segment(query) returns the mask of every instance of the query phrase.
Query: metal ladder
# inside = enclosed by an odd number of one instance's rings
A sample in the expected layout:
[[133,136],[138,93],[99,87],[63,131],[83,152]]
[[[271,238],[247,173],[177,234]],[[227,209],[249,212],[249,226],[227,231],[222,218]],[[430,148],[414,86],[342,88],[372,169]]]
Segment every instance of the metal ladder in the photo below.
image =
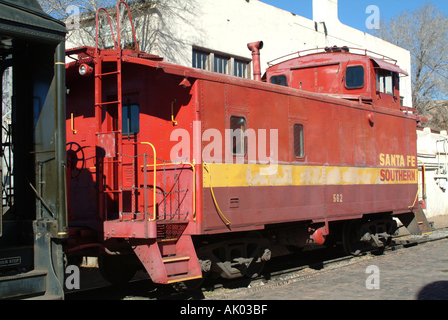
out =
[[[97,155],[97,180],[99,184],[99,212],[102,220],[107,220],[107,195],[114,199],[118,196],[118,209],[119,219],[122,220],[123,216],[123,167],[122,150],[123,146],[122,139],[122,109],[123,105],[122,96],[122,58],[123,54],[120,41],[120,15],[119,11],[121,3],[125,5],[127,10],[135,42],[136,50],[139,51],[138,44],[129,8],[126,2],[120,1],[117,5],[117,41],[115,38],[109,14],[105,8],[98,8],[96,15],[96,30],[95,53],[94,61],[95,65],[95,115],[97,130],[97,137],[96,146],[105,150],[103,160]],[[114,43],[114,50],[102,50],[98,48],[99,13],[102,9],[106,13]],[[103,77],[116,75],[117,85],[117,99],[114,101],[103,101]],[[112,107],[117,107],[117,115],[118,125],[117,130],[108,130],[104,131],[103,126],[108,124],[102,124],[103,108]],[[103,72],[103,62],[116,63],[116,70],[109,72]],[[103,172],[106,170],[110,171],[108,177],[113,187],[107,190],[103,181]],[[114,176],[114,166],[117,166],[117,180]]]

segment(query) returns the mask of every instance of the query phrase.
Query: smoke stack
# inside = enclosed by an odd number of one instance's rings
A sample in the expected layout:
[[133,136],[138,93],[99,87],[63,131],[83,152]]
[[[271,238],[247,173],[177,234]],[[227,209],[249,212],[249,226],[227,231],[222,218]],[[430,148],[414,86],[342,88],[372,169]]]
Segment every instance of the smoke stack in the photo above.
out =
[[253,72],[254,80],[258,81],[262,81],[261,76],[261,70],[260,55],[260,51],[263,47],[263,41],[259,41],[257,42],[253,42],[248,44],[248,49],[252,52],[253,64]]

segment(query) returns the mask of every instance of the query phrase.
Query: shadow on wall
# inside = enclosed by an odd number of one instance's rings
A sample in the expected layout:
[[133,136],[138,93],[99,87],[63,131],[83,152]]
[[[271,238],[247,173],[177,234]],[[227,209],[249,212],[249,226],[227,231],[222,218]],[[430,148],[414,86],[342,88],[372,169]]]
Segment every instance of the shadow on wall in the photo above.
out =
[[[141,46],[143,51],[160,55],[168,62],[178,64],[184,64],[191,56],[191,46],[192,42],[201,44],[206,34],[203,29],[197,28],[197,21],[202,14],[201,7],[197,0],[171,0],[169,1],[163,1],[159,3],[153,8],[149,14],[143,15],[137,20],[136,24],[142,35],[141,40]],[[184,30],[179,33],[176,29]],[[188,36],[184,35],[188,32]]]
[[[198,39],[202,39],[205,33],[203,31],[193,27],[194,23],[202,13],[198,0],[165,0],[163,1],[150,1],[130,7],[136,35],[140,50],[149,53],[158,55],[161,51],[166,60],[172,63],[180,63],[179,58],[179,53],[183,53],[187,55],[191,55],[191,43],[175,36],[174,28],[182,28],[186,32],[190,32],[194,31],[194,34],[190,34],[190,38]],[[83,18],[80,27],[71,31],[67,37],[68,42],[70,43],[69,47],[88,46],[95,46],[95,37],[96,33],[95,22],[95,14],[92,8],[87,16]],[[98,36],[98,44],[100,48],[114,47],[112,33],[105,13],[101,10],[100,15],[100,30]],[[124,6],[120,6],[122,14],[120,21],[120,34],[121,42],[126,47],[133,48],[133,44],[134,40],[132,34],[127,13]],[[107,9],[110,14],[113,32],[116,38],[116,7],[108,7]],[[97,0],[98,4],[102,4],[105,0]],[[175,21],[178,25],[172,25]]]
[[[438,281],[429,284],[422,288],[418,293],[416,297],[417,300],[448,300],[448,281]],[[447,270],[442,271],[448,273],[448,268]]]

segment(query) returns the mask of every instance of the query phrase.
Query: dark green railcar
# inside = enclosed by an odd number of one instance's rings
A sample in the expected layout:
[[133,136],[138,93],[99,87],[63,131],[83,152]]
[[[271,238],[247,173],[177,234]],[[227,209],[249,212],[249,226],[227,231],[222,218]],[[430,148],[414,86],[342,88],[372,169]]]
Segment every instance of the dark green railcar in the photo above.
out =
[[66,29],[64,24],[44,13],[36,0],[0,0],[0,75],[7,69],[12,78],[11,123],[2,130],[2,154],[3,159],[1,168],[2,202],[0,217],[0,299],[21,297],[63,298],[64,272],[64,263],[62,241],[68,237],[66,199],[65,93],[65,41]]

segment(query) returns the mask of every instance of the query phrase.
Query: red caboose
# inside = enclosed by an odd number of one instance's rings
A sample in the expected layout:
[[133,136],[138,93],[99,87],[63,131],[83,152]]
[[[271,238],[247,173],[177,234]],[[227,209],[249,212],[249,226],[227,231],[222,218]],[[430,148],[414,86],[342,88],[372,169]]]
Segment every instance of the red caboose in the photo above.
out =
[[[396,227],[393,217],[398,216],[407,226],[413,221],[418,185],[416,142],[416,126],[420,119],[413,109],[400,106],[399,74],[407,74],[384,57],[371,57],[366,51],[356,54],[345,48],[328,48],[318,53],[295,57],[271,66],[266,72],[265,82],[244,79],[166,63],[160,57],[133,50],[120,50],[118,38],[115,48],[107,50],[85,47],[68,50],[67,55],[77,56],[78,60],[67,65],[67,133],[70,236],[68,252],[73,255],[99,255],[101,273],[111,282],[129,281],[136,269],[143,266],[154,282],[196,284],[205,273],[230,278],[257,275],[270,256],[272,244],[299,248],[308,244],[341,241],[347,253],[356,254],[366,245],[380,248],[387,244]],[[258,55],[263,43],[253,43],[248,46],[253,51],[255,79],[261,80]]]

